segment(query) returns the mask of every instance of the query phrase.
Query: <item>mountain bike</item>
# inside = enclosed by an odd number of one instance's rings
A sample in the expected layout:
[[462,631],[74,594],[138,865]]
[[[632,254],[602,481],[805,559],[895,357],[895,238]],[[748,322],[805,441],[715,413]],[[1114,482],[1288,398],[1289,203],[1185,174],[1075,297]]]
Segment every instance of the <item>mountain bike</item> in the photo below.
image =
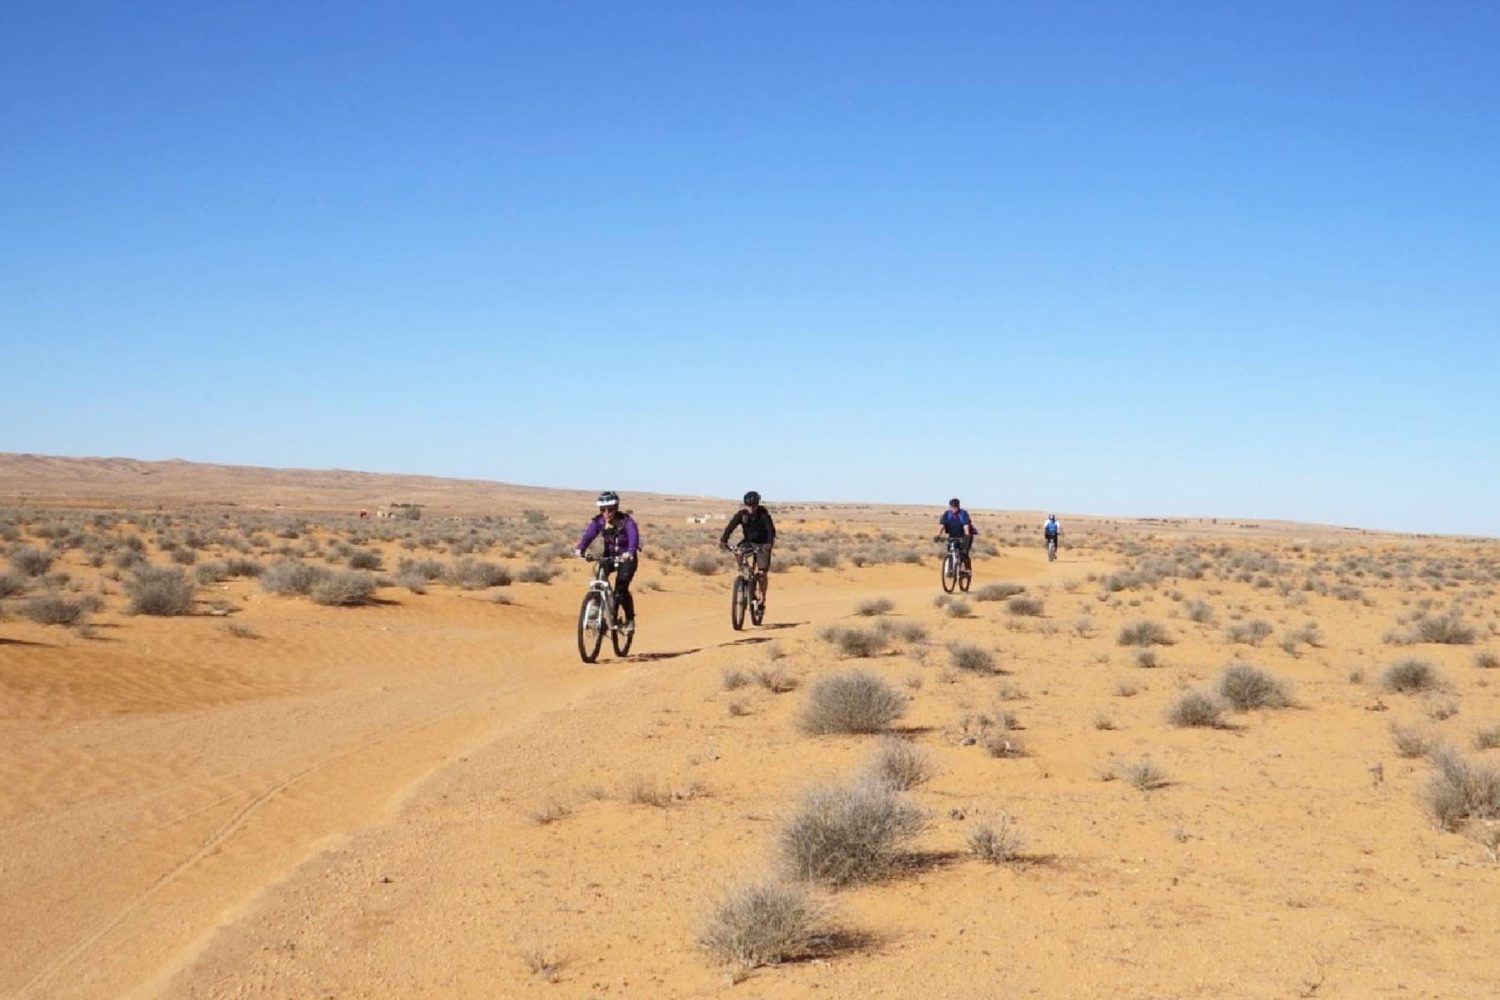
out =
[[1058,540],[1058,536],[1048,536],[1046,539],[1046,549],[1049,562],[1055,561],[1057,556]]
[[608,573],[615,568],[617,561],[614,557],[597,558],[585,555],[586,560],[597,563],[594,578],[589,584],[580,608],[577,630],[578,650],[584,663],[593,663],[599,654],[605,633],[609,633],[613,649],[618,656],[627,656],[634,637],[634,623],[627,621],[623,608],[618,605],[614,591],[607,578]]
[[941,581],[945,592],[952,593],[956,587],[966,593],[970,588],[972,576],[972,569],[970,561],[963,551],[962,538],[955,536],[938,536],[934,541],[946,541],[946,550],[941,569]]
[[763,623],[765,608],[765,595],[756,566],[755,554],[766,546],[750,543],[741,543],[732,549],[737,562],[737,574],[731,594],[731,623],[735,630],[743,630],[745,616],[748,609],[753,624],[758,626]]

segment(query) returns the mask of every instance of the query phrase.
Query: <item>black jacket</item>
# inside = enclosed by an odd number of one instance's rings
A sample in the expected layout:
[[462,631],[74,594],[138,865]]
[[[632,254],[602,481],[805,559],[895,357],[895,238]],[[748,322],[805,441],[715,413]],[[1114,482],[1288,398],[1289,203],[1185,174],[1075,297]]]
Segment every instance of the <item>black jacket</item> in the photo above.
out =
[[764,507],[757,507],[753,515],[742,508],[730,519],[721,537],[721,544],[727,544],[732,533],[737,526],[743,528],[743,541],[754,544],[772,544],[775,540],[776,532],[773,520],[768,510]]

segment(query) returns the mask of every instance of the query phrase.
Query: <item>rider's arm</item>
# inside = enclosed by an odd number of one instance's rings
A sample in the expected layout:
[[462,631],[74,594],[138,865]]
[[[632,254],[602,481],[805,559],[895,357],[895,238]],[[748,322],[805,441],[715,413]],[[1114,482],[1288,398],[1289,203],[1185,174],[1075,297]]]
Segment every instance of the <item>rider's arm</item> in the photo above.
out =
[[728,522],[721,536],[720,542],[721,546],[727,546],[731,535],[735,528],[741,524],[743,520],[744,514],[743,510],[738,510],[735,514]]
[[633,518],[627,518],[624,525],[626,542],[624,555],[634,558],[637,554],[639,547],[639,530]]
[[769,512],[763,510],[768,537],[767,545],[774,545],[776,537],[776,529],[772,518]]
[[967,530],[967,533],[970,538],[977,536],[978,532],[973,524],[972,517],[965,512],[964,517],[964,526]]
[[600,529],[600,525],[597,518],[590,520],[578,544],[575,548],[575,552],[582,554],[589,546],[599,533]]

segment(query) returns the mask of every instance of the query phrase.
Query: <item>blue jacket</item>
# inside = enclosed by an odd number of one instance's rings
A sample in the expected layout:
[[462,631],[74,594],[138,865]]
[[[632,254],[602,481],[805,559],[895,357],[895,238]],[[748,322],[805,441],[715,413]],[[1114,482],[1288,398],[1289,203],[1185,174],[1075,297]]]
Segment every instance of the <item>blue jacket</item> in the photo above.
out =
[[967,511],[961,508],[955,511],[950,508],[940,516],[940,525],[950,536],[959,537],[969,534],[977,535],[977,531],[973,526],[970,516]]

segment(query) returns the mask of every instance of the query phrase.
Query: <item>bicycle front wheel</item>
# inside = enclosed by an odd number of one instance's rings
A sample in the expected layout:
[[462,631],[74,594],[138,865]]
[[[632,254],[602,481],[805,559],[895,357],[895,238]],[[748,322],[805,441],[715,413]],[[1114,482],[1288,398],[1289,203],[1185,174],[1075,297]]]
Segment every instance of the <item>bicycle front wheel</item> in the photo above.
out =
[[731,600],[731,619],[732,627],[736,630],[743,630],[745,614],[749,603],[749,588],[743,576],[737,576],[734,582]]
[[958,570],[958,585],[960,590],[966,593],[970,589],[972,578],[972,568],[967,558],[962,558],[958,560],[959,565]]
[[628,655],[634,636],[634,628],[627,630],[626,626],[629,620],[621,607],[617,605],[615,609],[615,628],[611,633],[611,640],[614,651],[619,657]]
[[759,580],[757,580],[754,590],[754,599],[751,605],[751,618],[754,625],[759,626],[763,623],[765,611],[765,592]]
[[1049,540],[1047,546],[1047,552],[1049,561],[1056,561],[1057,543],[1055,540]]
[[958,580],[957,560],[951,552],[945,557],[941,569],[941,579],[943,590],[948,593],[953,593]]
[[594,663],[602,646],[605,628],[604,601],[603,595],[595,591],[591,591],[584,597],[580,610],[577,631],[578,650],[584,663]]

